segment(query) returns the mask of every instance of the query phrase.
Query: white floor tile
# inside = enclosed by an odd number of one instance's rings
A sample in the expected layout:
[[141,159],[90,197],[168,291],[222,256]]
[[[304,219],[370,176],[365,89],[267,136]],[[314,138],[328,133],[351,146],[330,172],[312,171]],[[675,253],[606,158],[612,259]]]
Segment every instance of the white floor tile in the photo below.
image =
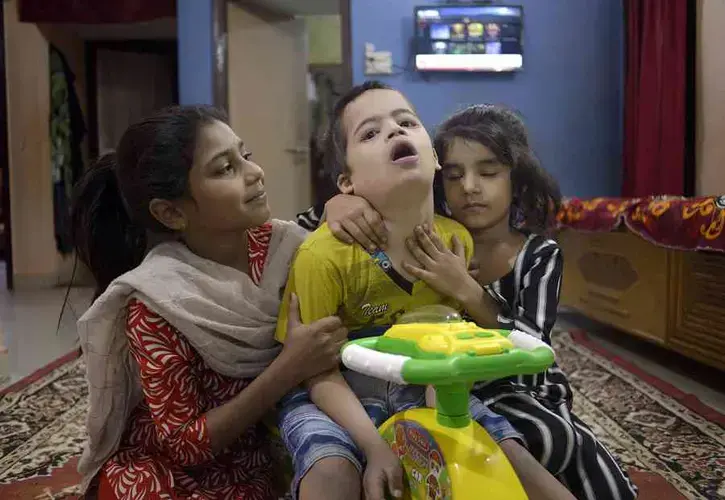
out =
[[62,288],[35,291],[17,291],[12,293],[0,288],[0,330],[2,334],[0,342],[8,348],[7,368],[10,378],[6,385],[30,374],[54,360],[70,352],[78,346],[75,322],[87,308],[92,297],[92,289],[74,288],[70,290],[66,309],[59,324],[59,320],[67,290]]

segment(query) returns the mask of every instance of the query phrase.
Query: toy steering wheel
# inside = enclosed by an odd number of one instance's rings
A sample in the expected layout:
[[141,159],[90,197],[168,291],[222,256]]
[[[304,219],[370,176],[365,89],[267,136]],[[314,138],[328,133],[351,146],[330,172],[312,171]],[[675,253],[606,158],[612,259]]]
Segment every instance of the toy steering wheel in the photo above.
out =
[[400,322],[387,330],[383,336],[350,341],[342,348],[342,361],[347,368],[366,375],[400,384],[434,385],[436,389],[439,416],[459,417],[458,424],[446,418],[446,425],[452,426],[466,425],[467,396],[470,385],[477,381],[494,380],[516,375],[540,373],[554,363],[554,350],[542,341],[520,331],[495,330],[479,328],[475,323],[463,321],[456,311],[442,306],[435,306],[422,309],[403,316]]
[[342,352],[342,362],[350,369],[377,378],[401,384],[433,385],[460,382],[471,382],[498,379],[521,374],[536,374],[548,368],[554,362],[554,351],[542,341],[520,331],[514,330],[509,332],[501,332],[515,347],[504,354],[485,355],[479,356],[474,353],[457,354],[441,359],[417,359],[407,355],[386,352],[379,346],[381,338],[369,338],[352,341],[345,345]]
[[[540,373],[554,363],[554,350],[541,340],[518,330],[494,330],[481,328],[473,323],[463,321],[456,312],[440,306],[422,309],[403,317],[402,321],[390,328],[383,336],[350,341],[342,349],[342,361],[349,369],[374,377],[401,384],[435,385],[498,379],[515,375]],[[444,321],[430,321],[430,317],[442,316]],[[425,321],[414,321],[422,317]]]

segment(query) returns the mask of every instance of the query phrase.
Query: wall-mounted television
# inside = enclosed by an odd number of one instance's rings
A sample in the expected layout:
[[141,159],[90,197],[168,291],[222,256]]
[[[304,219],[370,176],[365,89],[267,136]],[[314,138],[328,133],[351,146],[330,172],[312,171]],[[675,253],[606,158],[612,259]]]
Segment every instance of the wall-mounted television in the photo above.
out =
[[523,35],[523,10],[522,6],[481,4],[420,6],[415,8],[415,67],[419,71],[496,72],[514,71],[519,70],[523,67],[522,39]]

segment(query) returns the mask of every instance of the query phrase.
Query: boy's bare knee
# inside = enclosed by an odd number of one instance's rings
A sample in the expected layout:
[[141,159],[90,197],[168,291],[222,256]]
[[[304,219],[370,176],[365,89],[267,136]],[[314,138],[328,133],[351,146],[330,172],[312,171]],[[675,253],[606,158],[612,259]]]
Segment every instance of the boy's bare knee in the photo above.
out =
[[328,457],[317,461],[309,471],[308,476],[313,473],[332,481],[338,481],[340,477],[346,480],[354,479],[360,481],[360,475],[355,465],[346,458],[342,457]]
[[300,484],[299,495],[300,500],[325,499],[342,499],[359,498],[361,490],[361,479],[357,468],[347,459],[343,457],[331,457],[322,459],[315,463],[302,480]]

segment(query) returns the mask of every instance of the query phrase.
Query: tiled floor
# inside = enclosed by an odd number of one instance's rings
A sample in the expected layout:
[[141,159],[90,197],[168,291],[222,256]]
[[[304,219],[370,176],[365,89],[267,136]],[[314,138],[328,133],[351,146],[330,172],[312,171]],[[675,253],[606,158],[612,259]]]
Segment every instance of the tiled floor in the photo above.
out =
[[[67,290],[63,288],[42,291],[9,293],[0,289],[0,346],[4,344],[9,350],[7,362],[11,379],[3,384],[12,383],[78,347],[75,320],[88,308],[93,291],[86,288],[72,288],[68,298],[68,305],[59,326],[60,314]],[[723,380],[722,373],[704,370],[705,375],[693,376],[693,365],[700,366],[682,358],[660,353],[648,344],[637,341],[622,333],[572,314],[562,312],[559,325],[565,328],[581,328],[589,332],[594,340],[616,354],[687,393],[693,394],[712,407],[725,413],[725,388],[720,381],[719,391],[714,388],[715,384],[710,382]]]
[[67,306],[59,324],[60,316],[67,290],[63,288],[38,291],[18,291],[11,293],[4,289],[0,289],[0,345],[6,346],[8,350],[7,368],[10,378],[3,385],[12,383],[71,351],[78,346],[75,325],[76,319],[83,313],[90,303],[93,290],[82,288],[74,288],[70,290]]

